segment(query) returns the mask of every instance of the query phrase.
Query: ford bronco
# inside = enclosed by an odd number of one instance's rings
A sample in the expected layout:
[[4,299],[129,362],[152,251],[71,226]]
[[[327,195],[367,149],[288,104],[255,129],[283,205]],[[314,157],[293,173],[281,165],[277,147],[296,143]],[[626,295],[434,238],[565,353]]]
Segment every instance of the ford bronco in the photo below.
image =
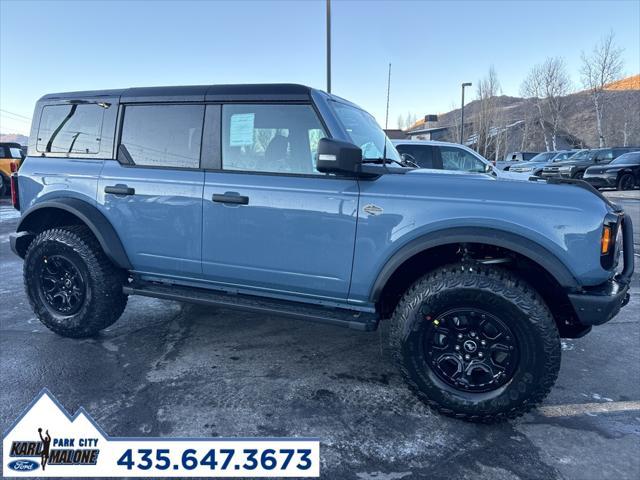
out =
[[122,314],[130,294],[320,321],[370,331],[383,324],[387,344],[406,382],[421,400],[444,414],[471,421],[490,422],[518,416],[540,403],[554,385],[560,365],[560,337],[578,337],[615,316],[629,298],[628,287],[633,270],[632,225],[629,216],[584,182],[568,179],[514,181],[483,172],[458,174],[408,167],[370,114],[344,99],[305,86],[280,84],[135,88],[45,95],[36,104],[27,157],[12,180],[14,204],[22,213],[10,246],[24,261],[24,285],[35,314],[50,330],[67,337],[88,337],[113,324]]

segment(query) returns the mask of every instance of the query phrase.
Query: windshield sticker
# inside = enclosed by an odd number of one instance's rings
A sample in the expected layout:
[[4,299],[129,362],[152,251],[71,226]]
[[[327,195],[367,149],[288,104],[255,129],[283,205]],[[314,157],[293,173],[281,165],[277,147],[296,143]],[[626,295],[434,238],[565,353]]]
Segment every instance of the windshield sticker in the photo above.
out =
[[245,114],[235,114],[231,116],[230,129],[230,146],[234,147],[252,145],[254,142],[254,123],[255,113],[247,113]]

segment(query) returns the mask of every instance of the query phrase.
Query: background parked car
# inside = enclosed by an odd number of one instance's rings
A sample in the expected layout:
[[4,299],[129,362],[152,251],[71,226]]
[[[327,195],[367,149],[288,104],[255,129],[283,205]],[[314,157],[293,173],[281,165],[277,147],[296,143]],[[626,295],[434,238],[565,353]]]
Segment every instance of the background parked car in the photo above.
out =
[[608,187],[613,187],[619,190],[630,190],[640,185],[640,151],[636,151],[623,154],[607,165],[603,166],[594,166],[590,167],[585,171],[583,179],[597,188]]
[[453,143],[434,141],[412,140],[393,140],[392,142],[404,159],[417,165],[421,168],[443,170],[461,171],[473,173],[484,173],[495,170],[492,164],[481,156],[476,152],[463,145]]
[[10,186],[11,164],[15,163],[17,169],[20,165],[20,163],[25,156],[23,155],[20,144],[7,142],[8,143],[0,143],[0,197],[9,194]]
[[504,160],[495,162],[497,169],[509,171],[512,166],[517,163],[532,160],[539,152],[513,152],[505,156]]
[[544,152],[538,154],[529,161],[525,162],[522,162],[510,167],[509,171],[515,173],[524,173],[531,175],[540,176],[541,173],[544,167],[549,164],[554,162],[558,162],[566,160],[578,152],[580,150],[562,150],[558,151]]
[[554,165],[545,167],[542,174],[543,177],[560,177],[578,179],[582,179],[586,169],[592,166],[600,164],[608,164],[613,160],[623,154],[628,152],[640,150],[640,147],[615,147],[613,148],[603,148],[586,151],[583,155],[581,152],[562,162],[556,162]]

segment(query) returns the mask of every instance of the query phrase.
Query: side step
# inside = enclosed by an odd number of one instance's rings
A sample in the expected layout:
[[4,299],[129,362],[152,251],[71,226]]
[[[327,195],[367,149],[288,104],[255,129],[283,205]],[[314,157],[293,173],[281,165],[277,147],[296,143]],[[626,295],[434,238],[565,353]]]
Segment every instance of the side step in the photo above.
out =
[[341,326],[363,331],[374,331],[378,322],[377,314],[349,310],[261,297],[239,294],[233,294],[197,288],[149,283],[128,285],[123,287],[123,293],[130,295],[137,295],[190,303],[194,303],[266,314],[284,316]]

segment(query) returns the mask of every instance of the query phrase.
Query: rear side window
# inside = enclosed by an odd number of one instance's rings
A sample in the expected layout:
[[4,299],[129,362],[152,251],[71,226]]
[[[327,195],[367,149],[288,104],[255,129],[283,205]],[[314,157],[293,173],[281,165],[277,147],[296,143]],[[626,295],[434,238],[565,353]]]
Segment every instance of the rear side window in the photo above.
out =
[[71,104],[67,105],[55,105],[45,106],[42,111],[36,146],[37,151],[46,153],[85,154],[98,153],[100,148],[102,124],[105,109],[109,108],[109,104]]
[[131,159],[135,165],[179,168],[199,168],[199,164],[204,113],[204,105],[136,105],[125,107],[120,145],[125,147]]

